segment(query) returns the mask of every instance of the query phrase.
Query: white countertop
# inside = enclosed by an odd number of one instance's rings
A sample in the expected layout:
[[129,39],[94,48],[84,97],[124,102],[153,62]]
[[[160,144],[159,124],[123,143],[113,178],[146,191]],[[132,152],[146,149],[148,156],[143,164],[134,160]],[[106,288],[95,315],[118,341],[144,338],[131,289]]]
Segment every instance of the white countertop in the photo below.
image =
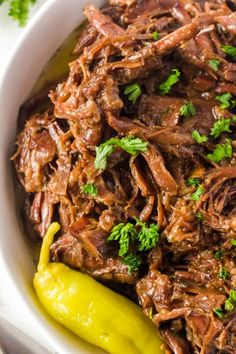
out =
[[[0,269],[0,317],[4,318],[26,333],[40,343],[43,343],[45,347],[49,350],[51,350],[50,346],[48,345],[38,332],[36,328],[31,324],[30,318],[25,310],[19,302],[15,300],[14,291],[8,283]],[[7,4],[0,6],[0,76],[1,76],[8,57],[10,52],[14,47],[14,45],[21,34],[23,29],[19,27],[17,23],[7,16],[8,8]],[[46,0],[38,0],[36,5],[31,10],[30,16],[31,18],[38,9]],[[38,351],[31,346],[32,354],[42,354],[46,351]],[[10,351],[9,354],[18,354],[16,350],[15,352]]]

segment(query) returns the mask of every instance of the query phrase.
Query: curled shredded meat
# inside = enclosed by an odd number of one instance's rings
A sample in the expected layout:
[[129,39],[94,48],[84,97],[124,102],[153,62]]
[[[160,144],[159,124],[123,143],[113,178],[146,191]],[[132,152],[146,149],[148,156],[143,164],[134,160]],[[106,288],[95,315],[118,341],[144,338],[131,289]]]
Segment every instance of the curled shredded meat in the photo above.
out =
[[182,354],[236,354],[236,119],[236,0],[109,0],[105,7],[100,9],[91,4],[85,6],[84,13],[88,20],[74,48],[75,60],[69,64],[69,75],[65,81],[51,87],[50,92],[44,90],[24,104],[20,112],[16,151],[12,158],[19,183],[25,192],[24,221],[29,233],[42,237],[53,220],[60,222],[61,230],[51,249],[51,259],[56,262],[62,262],[91,276],[120,292],[129,287],[127,295],[138,302],[146,315],[152,319],[166,343],[167,353]]

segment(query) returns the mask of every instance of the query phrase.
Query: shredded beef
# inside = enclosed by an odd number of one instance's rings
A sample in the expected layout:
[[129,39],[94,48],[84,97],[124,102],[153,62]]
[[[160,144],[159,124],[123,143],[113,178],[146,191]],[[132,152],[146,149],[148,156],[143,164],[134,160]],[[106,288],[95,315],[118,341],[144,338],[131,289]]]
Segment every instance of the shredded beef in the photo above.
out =
[[[83,12],[88,19],[74,50],[76,58],[70,65],[67,80],[44,90],[23,105],[20,112],[15,154],[12,158],[18,179],[25,192],[24,216],[28,232],[43,237],[52,220],[60,221],[61,230],[51,249],[51,259],[56,262],[62,262],[93,277],[138,302],[147,316],[151,318],[165,341],[168,353],[181,354],[236,354],[236,300],[231,300],[230,310],[226,305],[233,293],[236,298],[236,153],[236,0],[110,0],[102,10],[89,3]],[[108,238],[116,225],[132,224],[138,231],[145,225],[151,228],[158,226],[159,238],[153,248],[144,251],[130,238],[129,252],[139,257],[140,267],[133,268],[126,264],[117,240],[109,242]],[[104,168],[96,168],[96,155],[110,138],[113,142],[126,137],[138,137],[147,148],[134,153],[113,145]],[[85,187],[94,188],[87,192]]]

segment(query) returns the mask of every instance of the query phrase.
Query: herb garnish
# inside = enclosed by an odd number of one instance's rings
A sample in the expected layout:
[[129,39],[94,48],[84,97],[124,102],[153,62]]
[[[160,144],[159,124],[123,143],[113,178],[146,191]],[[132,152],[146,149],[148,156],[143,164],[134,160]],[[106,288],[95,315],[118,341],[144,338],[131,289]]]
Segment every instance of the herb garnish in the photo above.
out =
[[210,61],[209,59],[209,64],[213,71],[217,71],[219,70],[220,62],[218,59],[211,59]]
[[154,40],[158,40],[160,37],[159,33],[156,31],[155,30],[152,34]]
[[128,100],[132,102],[134,104],[137,100],[141,94],[142,92],[141,86],[137,83],[135,83],[126,87],[124,91],[124,94],[128,96]]
[[228,139],[227,138],[225,144],[218,144],[212,154],[208,154],[207,157],[208,159],[217,163],[218,162],[219,162],[225,158],[231,158],[232,156],[232,148],[231,141]]
[[201,185],[199,185],[195,192],[192,194],[191,199],[195,201],[196,202],[200,201],[202,195],[204,194],[205,190],[203,186]]
[[216,308],[213,310],[216,315],[220,318],[224,317],[223,316],[223,310],[220,308]]
[[215,259],[219,260],[220,259],[222,258],[224,254],[224,250],[219,250],[217,251],[216,251],[215,255]]
[[130,241],[135,241],[137,238],[137,231],[134,225],[130,223],[121,223],[113,227],[113,228],[110,235],[107,240],[108,241],[119,241],[119,248],[120,246],[119,252],[119,256],[123,256],[127,254],[128,253]]
[[137,219],[136,218],[137,225],[141,226],[141,229],[138,234],[139,248],[138,246],[139,251],[146,251],[151,249],[154,248],[159,240],[159,226],[156,224],[152,224],[148,227],[147,228],[146,224]]
[[220,102],[221,104],[220,103],[220,108],[225,109],[229,108],[233,108],[235,106],[236,102],[235,100],[232,100],[233,97],[231,93],[224,93],[224,94],[217,96],[216,95],[216,100]]
[[90,196],[95,197],[98,195],[98,190],[95,184],[89,183],[82,186],[82,191],[86,194]]
[[117,225],[113,228],[109,237],[108,237],[107,241],[119,241],[119,245],[120,249],[118,255],[123,256],[127,254],[129,250],[130,242],[136,242],[138,245],[138,251],[146,251],[154,248],[159,240],[159,228],[157,224],[151,224],[149,227],[144,223],[137,219],[136,220],[136,227],[131,223],[121,223]]
[[204,220],[204,218],[203,213],[199,212],[196,214],[197,219],[200,221]]
[[236,239],[232,240],[231,239],[231,244],[234,246],[236,246]]
[[236,48],[235,46],[227,45],[222,45],[221,47],[224,52],[228,55],[231,56],[235,61],[236,57]]
[[129,267],[128,268],[129,273],[130,273],[134,271],[138,270],[138,269],[142,262],[140,257],[134,254],[130,253],[122,259],[122,262]]
[[187,185],[190,186],[197,186],[201,183],[200,182],[198,178],[188,178],[186,182]]
[[118,138],[112,138],[103,143],[97,147],[96,148],[96,156],[94,164],[96,170],[97,169],[105,169],[107,165],[107,159],[115,149],[116,147],[120,147],[128,153],[132,155],[134,155],[140,152],[146,152],[148,143],[145,141],[137,137],[132,136],[128,136],[120,139]]
[[191,117],[189,116],[194,116],[196,114],[196,110],[192,103],[193,102],[188,102],[190,103],[187,103],[182,106],[181,105],[180,112],[180,116],[182,116],[186,118]]
[[162,83],[159,87],[161,94],[161,95],[165,95],[170,92],[171,89],[173,85],[175,85],[179,80],[179,78],[181,74],[179,70],[180,69],[174,69],[173,68],[172,73],[165,82]]
[[21,27],[25,25],[28,19],[28,18],[30,7],[36,3],[36,0],[0,0],[0,5],[2,5],[4,3],[8,3],[9,5],[9,13],[8,13],[10,17],[18,22]]
[[194,141],[195,140],[198,144],[200,144],[204,143],[208,141],[208,137],[206,135],[202,135],[196,130],[195,129],[192,133],[192,137]]
[[231,120],[230,119],[226,119],[222,118],[216,121],[211,129],[210,135],[214,137],[215,138],[219,137],[222,132],[233,132],[230,129]]
[[[230,290],[229,295],[229,297],[225,300],[224,307],[224,311],[225,309],[226,313],[228,312],[232,312],[234,309],[236,305],[236,291],[234,290]],[[220,318],[222,318],[224,316],[224,312],[223,312],[222,308],[217,308],[213,310],[216,315]]]
[[230,274],[225,268],[221,268],[218,274],[219,277],[223,279],[227,279],[230,275]]

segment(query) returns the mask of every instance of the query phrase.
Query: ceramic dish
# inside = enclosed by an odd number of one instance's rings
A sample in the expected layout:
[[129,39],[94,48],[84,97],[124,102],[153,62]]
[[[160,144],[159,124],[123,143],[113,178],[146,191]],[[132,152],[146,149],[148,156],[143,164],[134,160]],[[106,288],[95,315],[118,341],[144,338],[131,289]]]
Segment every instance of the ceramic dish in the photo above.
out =
[[[38,12],[27,26],[12,53],[0,84],[0,105],[1,119],[0,142],[0,189],[1,193],[0,210],[0,223],[2,231],[0,237],[0,268],[5,274],[9,282],[13,284],[15,301],[23,302],[22,315],[31,317],[30,319],[34,326],[34,331],[40,331],[42,336],[54,349],[54,353],[66,354],[83,353],[103,353],[100,350],[85,343],[69,333],[61,326],[52,321],[43,311],[34,294],[32,283],[32,279],[35,267],[27,247],[16,212],[11,166],[9,158],[12,152],[16,131],[16,119],[20,105],[26,100],[45,65],[63,41],[84,19],[82,9],[88,0],[49,0]],[[94,5],[101,6],[103,0],[93,0]]]

